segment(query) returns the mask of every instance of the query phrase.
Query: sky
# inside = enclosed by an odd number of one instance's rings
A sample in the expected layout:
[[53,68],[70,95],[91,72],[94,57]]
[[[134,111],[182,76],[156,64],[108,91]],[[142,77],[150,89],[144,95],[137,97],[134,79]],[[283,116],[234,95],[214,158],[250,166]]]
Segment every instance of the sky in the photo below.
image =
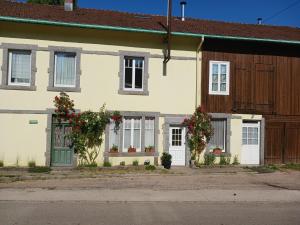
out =
[[[266,24],[300,27],[300,0],[223,0],[187,0],[186,12],[186,16],[195,18],[233,22],[246,23],[256,23],[258,17],[265,19],[288,7],[288,6],[293,5],[290,9],[286,10],[277,16],[262,23]],[[93,8],[113,10],[138,13],[166,15],[168,0],[78,0],[79,6],[85,8]],[[173,0],[173,15],[178,16],[180,15],[180,0]]]

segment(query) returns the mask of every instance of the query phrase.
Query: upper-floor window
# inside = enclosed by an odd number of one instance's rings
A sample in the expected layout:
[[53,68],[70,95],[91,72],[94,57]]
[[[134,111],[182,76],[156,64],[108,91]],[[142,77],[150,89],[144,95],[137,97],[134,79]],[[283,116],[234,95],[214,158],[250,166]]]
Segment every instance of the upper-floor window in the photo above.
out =
[[76,87],[76,53],[75,53],[56,52],[55,55],[55,59],[54,86],[57,87]]
[[10,50],[9,53],[9,66],[8,81],[8,85],[30,86],[31,80],[31,51],[23,50]]
[[230,64],[229,62],[219,61],[210,61],[209,64],[209,94],[214,95],[229,95],[229,81],[230,73],[229,75],[230,68]]
[[119,51],[120,57],[120,69],[119,73],[120,81],[118,94],[140,95],[149,95],[148,88],[148,80],[149,76],[148,71],[149,53],[139,52],[135,52]]
[[144,58],[131,57],[127,57],[127,55],[124,59],[124,69],[125,67],[124,74],[124,90],[141,91],[143,90],[144,62]]
[[81,63],[81,53],[82,49],[80,48],[65,47],[59,46],[49,46],[50,53],[49,70],[48,69],[49,75],[49,82],[47,90],[50,91],[78,92],[82,91],[80,87]]
[[36,45],[17,44],[9,43],[2,43],[1,47],[2,47],[3,51],[2,64],[1,68],[2,72],[2,77],[0,87],[0,89],[21,90],[34,91],[36,90],[35,81],[37,69],[36,66],[36,53],[38,46]]

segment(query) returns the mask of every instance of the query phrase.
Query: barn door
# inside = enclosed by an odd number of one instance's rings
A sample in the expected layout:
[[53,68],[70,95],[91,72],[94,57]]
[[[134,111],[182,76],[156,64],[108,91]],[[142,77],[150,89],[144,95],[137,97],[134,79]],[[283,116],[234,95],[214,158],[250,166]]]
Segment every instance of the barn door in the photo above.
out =
[[52,136],[51,157],[51,166],[72,166],[73,162],[73,149],[69,146],[71,146],[70,138],[69,140],[68,135],[71,131],[71,127],[67,124],[63,124],[53,123],[52,130]]
[[289,122],[291,123],[286,123],[285,130],[285,141],[284,158],[284,162],[287,163],[300,163],[300,123],[294,122]]

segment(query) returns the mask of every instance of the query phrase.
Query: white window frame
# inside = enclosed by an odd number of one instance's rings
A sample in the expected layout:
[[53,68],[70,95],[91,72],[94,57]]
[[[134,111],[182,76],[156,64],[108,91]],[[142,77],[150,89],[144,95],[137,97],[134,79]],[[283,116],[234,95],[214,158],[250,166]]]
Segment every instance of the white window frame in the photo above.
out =
[[[138,92],[143,91],[144,87],[144,77],[145,61],[144,57],[139,57],[125,56],[123,60],[123,69],[124,67],[123,74],[123,90],[128,91],[136,91]],[[135,88],[135,62],[137,59],[140,60],[142,59],[143,63],[142,72],[142,88]],[[126,67],[126,59],[132,59],[132,88],[127,88],[125,87],[126,83],[125,79]]]
[[[230,73],[230,62],[228,61],[209,61],[209,94],[212,95],[229,95],[229,91]],[[213,91],[212,89],[212,85],[213,67],[214,63],[218,65],[218,89],[217,91]],[[222,91],[220,90],[221,86],[221,65],[226,65],[226,91]]]
[[[223,153],[227,152],[226,151],[226,146],[227,130],[227,119],[212,119],[212,121],[222,121],[224,124],[224,130],[223,134],[224,148],[222,150]],[[212,145],[210,148],[210,151],[213,151],[214,148],[219,147],[221,146]]]
[[74,76],[75,81],[74,85],[68,85],[56,84],[56,75],[57,77],[56,71],[57,55],[58,54],[62,53],[66,53],[67,54],[71,52],[55,52],[54,55],[54,87],[64,87],[75,88],[76,86],[77,78],[77,74],[76,70],[77,70],[76,66],[77,58],[76,60],[77,54],[75,52],[71,54],[75,54],[74,60],[75,64],[74,62],[75,71],[74,69],[75,73],[75,78]]
[[133,118],[128,117],[123,119],[123,135],[122,146],[123,152],[128,152],[128,149],[124,146],[125,142],[125,120],[129,120],[130,118],[131,122],[131,126],[130,130],[131,134],[130,146],[134,147],[136,146],[133,146],[134,140],[134,120],[138,118],[139,118],[140,122],[140,138],[139,136],[140,142],[140,148],[136,148],[136,152],[141,152],[141,148],[142,134],[142,118],[139,117]]
[[[8,85],[15,86],[24,86],[28,87],[31,86],[32,72],[32,52],[27,50],[20,50],[14,49],[16,50],[10,50],[9,53],[9,64],[8,69],[9,67],[8,80]],[[28,83],[16,82],[11,82],[11,77],[12,73],[11,75],[12,69],[12,54],[13,52],[17,52],[20,51],[26,51],[30,52],[30,76],[29,81]]]

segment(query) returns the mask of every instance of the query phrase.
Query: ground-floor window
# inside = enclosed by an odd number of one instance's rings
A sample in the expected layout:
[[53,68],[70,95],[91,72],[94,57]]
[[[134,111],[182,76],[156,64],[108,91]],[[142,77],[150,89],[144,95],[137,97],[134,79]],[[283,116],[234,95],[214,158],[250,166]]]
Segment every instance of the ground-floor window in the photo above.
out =
[[226,123],[227,123],[226,119],[213,119],[212,122],[211,120],[214,131],[213,136],[212,136],[210,141],[208,144],[208,149],[211,150],[215,148],[219,148],[222,149],[223,152],[226,152]]

